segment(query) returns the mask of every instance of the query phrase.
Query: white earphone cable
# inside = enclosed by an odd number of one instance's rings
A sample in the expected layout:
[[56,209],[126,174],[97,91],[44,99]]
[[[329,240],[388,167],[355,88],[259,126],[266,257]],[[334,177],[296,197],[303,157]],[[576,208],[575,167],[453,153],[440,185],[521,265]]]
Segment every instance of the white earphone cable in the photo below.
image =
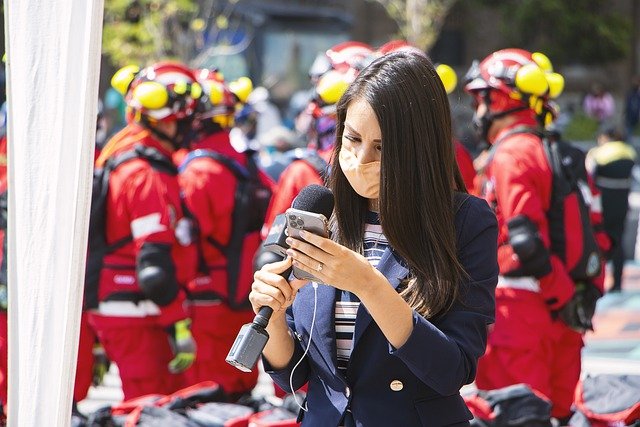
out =
[[289,380],[289,384],[292,391],[295,402],[300,409],[306,412],[308,411],[308,406],[306,403],[304,408],[301,403],[299,403],[297,396],[293,388],[293,376],[296,369],[300,364],[307,354],[310,346],[316,317],[317,301],[317,282],[311,282],[314,290],[314,304],[312,321],[311,323],[309,339],[304,352],[300,359],[294,366],[291,372]]

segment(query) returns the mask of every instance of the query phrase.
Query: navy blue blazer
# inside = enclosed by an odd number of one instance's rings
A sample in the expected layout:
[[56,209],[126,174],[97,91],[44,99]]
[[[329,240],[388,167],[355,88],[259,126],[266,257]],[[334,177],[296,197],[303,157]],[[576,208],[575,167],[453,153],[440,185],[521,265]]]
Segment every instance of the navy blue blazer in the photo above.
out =
[[[497,254],[497,223],[494,215],[484,200],[468,195],[459,195],[460,206],[455,217],[458,257],[468,275],[460,284],[460,297],[448,313],[431,322],[413,311],[414,328],[407,342],[399,349],[392,348],[362,303],[357,313],[353,350],[345,377],[337,371],[334,313],[336,290],[330,286],[318,285],[316,319],[308,355],[295,370],[293,377],[294,390],[309,382],[307,398],[308,412],[303,414],[303,426],[331,427],[340,425],[346,410],[350,410],[358,427],[392,426],[396,427],[466,425],[472,416],[459,393],[460,388],[474,380],[478,358],[484,354],[487,338],[487,325],[494,321],[495,291],[498,275]],[[314,288],[306,285],[299,292],[287,315],[287,320],[295,338],[295,353],[286,369],[274,371],[263,357],[265,369],[282,389],[291,391],[289,381],[293,366],[301,359],[309,340],[314,304]],[[387,249],[377,267],[395,289],[409,272],[404,263],[391,249]]]

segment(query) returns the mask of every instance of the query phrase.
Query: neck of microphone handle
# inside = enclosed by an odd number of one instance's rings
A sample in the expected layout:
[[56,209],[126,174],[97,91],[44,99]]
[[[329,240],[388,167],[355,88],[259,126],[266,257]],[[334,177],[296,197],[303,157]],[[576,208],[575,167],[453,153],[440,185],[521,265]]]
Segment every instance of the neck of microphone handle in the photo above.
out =
[[[273,313],[273,309],[268,306],[262,306],[254,318],[253,321],[254,324],[263,327],[261,328],[266,328],[268,324],[270,318]],[[289,276],[291,275],[292,269],[291,267],[284,272],[280,275],[286,279],[284,280],[289,280]]]

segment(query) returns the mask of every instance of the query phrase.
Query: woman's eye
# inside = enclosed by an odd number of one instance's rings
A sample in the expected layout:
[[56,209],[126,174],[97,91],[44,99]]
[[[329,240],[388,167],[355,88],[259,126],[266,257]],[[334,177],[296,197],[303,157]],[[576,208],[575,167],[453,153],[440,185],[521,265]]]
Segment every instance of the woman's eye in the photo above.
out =
[[376,145],[376,150],[381,152],[382,150],[382,146],[380,145]]
[[356,137],[349,135],[344,135],[344,139],[345,138],[351,142],[356,143],[360,142],[360,139]]

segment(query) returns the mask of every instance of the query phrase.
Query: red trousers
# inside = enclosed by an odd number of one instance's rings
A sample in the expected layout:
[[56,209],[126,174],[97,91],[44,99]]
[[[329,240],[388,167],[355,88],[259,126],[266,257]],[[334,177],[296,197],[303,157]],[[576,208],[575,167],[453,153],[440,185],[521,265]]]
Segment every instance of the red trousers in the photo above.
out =
[[554,417],[561,418],[570,415],[575,389],[580,376],[581,362],[582,335],[569,328],[559,320],[553,320],[540,294],[529,291],[499,287],[496,291],[496,321],[489,335],[486,354],[479,360],[476,378],[476,386],[482,390],[491,390],[523,382],[548,397],[553,404],[552,413]]
[[91,313],[89,319],[101,342],[109,359],[118,366],[125,400],[149,394],[170,394],[184,386],[184,378],[182,374],[178,375],[171,374],[168,370],[168,363],[172,360],[173,356],[166,331],[151,317],[136,318],[132,317],[109,317]]
[[89,324],[87,312],[83,312],[81,319],[79,342],[77,363],[74,392],[74,402],[78,402],[86,398],[93,379],[93,346],[97,337]]
[[227,394],[240,394],[251,391],[257,385],[258,373],[257,367],[250,373],[245,373],[232,366],[225,361],[227,355],[233,344],[242,325],[251,322],[254,316],[253,311],[233,311],[227,305],[220,303],[215,304],[205,303],[195,303],[191,306],[192,324],[192,333],[197,344],[197,355],[194,365],[184,373],[189,385],[204,381],[214,381],[220,385]]
[[[93,331],[89,325],[86,313],[82,313],[80,331],[77,365],[74,389],[74,401],[78,402],[86,398],[90,386],[92,381],[93,359],[92,350],[95,338]],[[8,348],[7,350],[8,338],[7,311],[0,311],[0,400],[5,410],[7,403],[7,383],[8,371],[7,367],[8,355]]]
[[0,399],[6,415],[7,395],[7,389],[8,385],[7,381],[8,373],[8,335],[7,312],[3,310],[0,310]]

